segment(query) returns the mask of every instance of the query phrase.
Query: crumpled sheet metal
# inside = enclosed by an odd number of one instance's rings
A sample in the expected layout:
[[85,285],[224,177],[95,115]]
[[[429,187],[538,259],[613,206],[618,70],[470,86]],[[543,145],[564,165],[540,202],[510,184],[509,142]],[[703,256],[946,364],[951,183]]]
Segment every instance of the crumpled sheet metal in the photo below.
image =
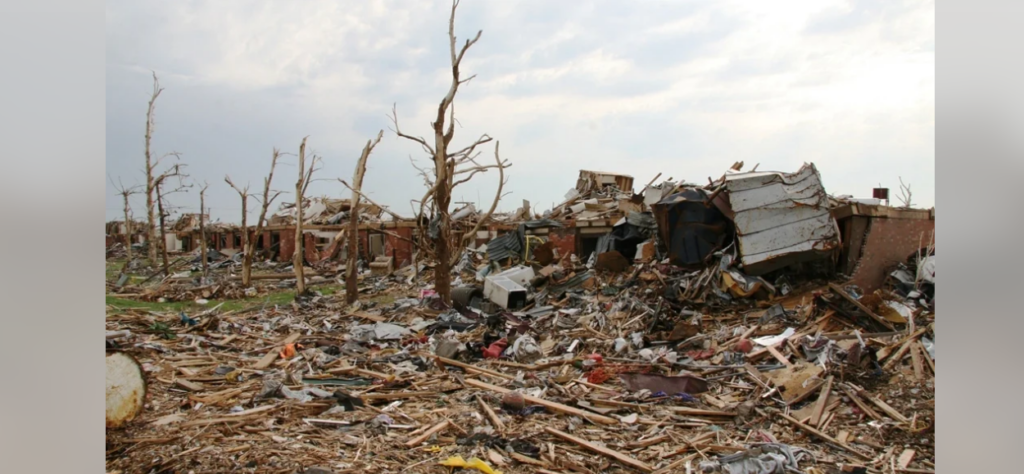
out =
[[724,241],[729,225],[721,210],[714,206],[710,208],[704,205],[708,195],[700,188],[685,188],[680,192],[668,196],[651,207],[661,240],[666,243],[670,262],[675,265],[685,267],[701,265]]
[[706,472],[713,472],[718,469],[722,472],[729,474],[804,474],[799,468],[799,462],[812,456],[803,449],[779,443],[766,443],[752,446],[748,451],[723,456],[714,461],[701,463],[701,468]]
[[752,275],[760,275],[796,262],[823,258],[840,247],[839,229],[828,208],[828,198],[817,170],[813,164],[806,164],[795,173],[763,172],[734,173],[725,178],[725,190],[714,202],[733,223],[745,273]]

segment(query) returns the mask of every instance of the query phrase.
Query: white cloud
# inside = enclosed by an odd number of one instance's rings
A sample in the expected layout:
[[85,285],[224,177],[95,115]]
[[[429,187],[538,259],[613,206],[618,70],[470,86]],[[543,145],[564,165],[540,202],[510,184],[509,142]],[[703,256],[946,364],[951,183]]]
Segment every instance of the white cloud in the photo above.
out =
[[[625,171],[645,182],[659,172],[699,183],[740,159],[767,169],[789,169],[814,160],[831,192],[863,195],[880,183],[896,189],[898,175],[913,182],[919,205],[934,203],[934,5],[933,1],[863,2],[855,4],[838,1],[719,2],[711,4],[576,2],[570,7],[529,0],[515,3],[463,0],[455,23],[459,44],[482,28],[482,40],[467,53],[462,76],[479,75],[459,92],[456,143],[464,143],[485,132],[502,141],[502,155],[513,159],[508,209],[518,207],[523,198],[548,206],[573,185],[577,169],[588,167]],[[149,70],[156,70],[167,89],[158,105],[161,129],[155,141],[161,149],[181,149],[194,175],[216,183],[226,172],[257,184],[265,171],[270,146],[293,149],[304,134],[326,159],[325,176],[347,176],[364,141],[389,124],[384,115],[396,103],[404,132],[428,136],[430,120],[448,86],[446,22],[450,4],[444,1],[300,2],[172,2],[143,5],[122,0],[108,3],[108,173],[128,179],[137,174]],[[422,184],[407,159],[422,154],[417,145],[388,135],[375,152],[366,182],[375,199],[408,213],[408,199],[420,197]],[[228,189],[211,188],[208,199],[223,220],[233,220],[237,200]],[[466,198],[493,195],[496,176],[465,185]],[[117,216],[117,196],[110,190],[108,217]],[[316,192],[341,193],[340,187],[319,183]]]

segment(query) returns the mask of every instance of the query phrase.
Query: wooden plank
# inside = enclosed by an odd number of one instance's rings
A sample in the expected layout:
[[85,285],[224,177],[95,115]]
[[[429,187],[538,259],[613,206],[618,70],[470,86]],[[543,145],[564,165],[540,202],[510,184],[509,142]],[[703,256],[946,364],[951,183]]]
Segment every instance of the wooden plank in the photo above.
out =
[[500,432],[504,432],[506,428],[502,421],[501,421],[493,410],[483,401],[484,400],[477,395],[476,399],[479,405],[483,411],[490,421],[494,428]]
[[774,347],[769,346],[765,348],[773,357],[783,364],[788,367],[793,367],[794,365],[780,352]]
[[916,453],[915,450],[907,449],[902,452],[897,461],[897,465],[899,469],[906,469],[912,461]]
[[851,389],[845,386],[840,385],[841,390],[846,393],[849,398],[867,415],[877,421],[882,421],[882,417],[879,415],[862,401],[860,397]]
[[837,441],[838,441],[842,444],[846,444],[848,439],[850,435],[848,431],[842,430],[840,430],[838,435],[836,437]]
[[483,368],[457,361],[438,356],[434,356],[435,360],[445,365],[449,365],[462,368],[468,371],[493,377],[506,379],[507,380],[515,380],[515,377],[510,375]]
[[257,370],[262,370],[268,368],[279,356],[279,352],[281,351],[281,347],[296,342],[301,337],[301,333],[292,333],[278,345],[279,346],[272,349],[258,362],[252,367]]
[[822,416],[824,412],[831,392],[831,388],[833,381],[833,376],[829,376],[825,383],[825,385],[822,389],[817,400],[809,423],[813,426],[820,426],[822,420]]
[[934,362],[928,354],[922,343],[920,341],[916,342],[916,343],[921,354],[924,360],[929,367],[934,378],[935,371],[935,367]]
[[702,453],[694,453],[672,463],[657,471],[653,474],[667,474],[677,472],[679,468],[688,462],[694,459]]
[[448,420],[445,420],[435,425],[423,433],[407,442],[405,445],[408,447],[414,447],[420,444],[425,441],[431,436],[436,433],[448,427],[450,423]]
[[507,454],[513,459],[521,463],[531,465],[544,467],[548,466],[548,463],[524,455],[519,453],[511,452]]
[[[610,425],[616,425],[620,423],[617,419],[608,417],[543,399],[527,395],[523,395],[524,400],[533,404],[543,406],[551,411],[580,417],[593,422]],[[471,379],[466,379],[465,384],[473,387],[492,391],[503,394],[512,392],[512,390]]]
[[433,396],[437,395],[437,392],[429,391],[418,391],[414,392],[403,392],[381,393],[366,394],[359,397],[364,400],[391,400],[412,398]]
[[199,392],[205,390],[204,386],[198,383],[192,382],[188,380],[184,379],[175,379],[175,385],[186,389],[193,392]]
[[684,407],[669,406],[671,407],[664,407],[669,410],[682,415],[695,416],[703,416],[712,417],[716,416],[725,417],[736,417],[736,412],[717,411],[697,409]]
[[912,365],[913,367],[915,380],[919,381],[923,381],[925,378],[923,363],[919,350],[919,344],[915,343],[910,346],[910,353],[912,360]]
[[668,435],[659,435],[642,441],[632,442],[627,444],[627,448],[632,449],[644,448],[664,442],[673,439]]
[[829,287],[838,294],[852,303],[859,309],[875,321],[895,332],[895,328],[891,323],[873,312],[834,283],[829,283]]
[[886,413],[890,415],[893,419],[902,423],[909,423],[909,419],[904,416],[893,408],[880,399],[869,394],[865,393],[864,398],[876,405]]
[[779,416],[806,432],[835,445],[852,454],[864,460],[870,460],[871,457],[854,449],[847,445],[841,443],[836,439],[816,429],[806,425],[791,417],[783,413],[778,413]]
[[548,433],[567,441],[569,441],[598,454],[614,459],[622,463],[647,473],[653,472],[653,468],[647,464],[633,458],[607,448],[599,446],[577,437],[549,427],[543,429]]

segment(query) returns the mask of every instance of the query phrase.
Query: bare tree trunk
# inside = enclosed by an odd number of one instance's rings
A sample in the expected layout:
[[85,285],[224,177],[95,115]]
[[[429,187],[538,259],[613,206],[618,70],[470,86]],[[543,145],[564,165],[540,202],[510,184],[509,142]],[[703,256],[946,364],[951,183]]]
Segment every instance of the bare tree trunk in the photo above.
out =
[[155,264],[157,259],[157,247],[153,245],[155,242],[157,233],[156,220],[154,213],[154,198],[156,179],[154,176],[154,164],[151,152],[151,143],[153,123],[153,114],[156,100],[162,90],[159,86],[159,83],[155,73],[153,73],[153,92],[148,103],[146,119],[144,152],[146,163],[146,197],[148,232],[147,238],[148,246],[148,255],[151,265]]
[[368,141],[356,165],[353,179],[351,205],[349,223],[348,252],[346,266],[346,301],[350,304],[355,302],[358,298],[358,274],[357,267],[359,214],[358,209],[360,202],[362,184],[366,169],[367,160],[374,146],[381,140],[384,131],[380,131],[375,141]]
[[[496,146],[496,165],[479,165],[475,160],[477,146],[490,142],[492,138],[485,134],[469,146],[454,152],[449,152],[449,146],[454,136],[455,116],[454,100],[459,87],[476,76],[460,79],[460,64],[467,50],[481,38],[482,30],[472,39],[466,40],[461,49],[457,49],[454,28],[455,15],[459,0],[453,0],[448,31],[452,81],[449,89],[438,105],[436,117],[431,124],[434,133],[433,148],[424,138],[408,135],[402,132],[398,126],[397,113],[393,111],[392,119],[395,131],[398,136],[418,143],[431,157],[434,167],[433,181],[425,170],[419,169],[429,188],[420,203],[420,211],[417,217],[421,226],[427,201],[432,199],[431,205],[438,228],[437,237],[432,236],[420,226],[420,232],[434,242],[434,257],[438,260],[434,270],[435,288],[443,302],[450,304],[452,249],[460,247],[459,243],[453,242],[451,219],[449,208],[453,189],[458,185],[467,182],[476,174],[492,168],[503,169],[511,165],[497,158]],[[455,177],[463,174],[468,175],[456,182]],[[497,202],[492,207],[492,212]]]
[[[242,207],[241,209],[242,215],[241,219],[242,249],[245,253],[249,247],[249,231],[247,225],[247,194],[242,199]],[[249,286],[249,277],[244,270],[244,259],[243,262],[243,286]],[[243,253],[243,259],[245,256]]]
[[[437,263],[434,269],[435,290],[445,304],[451,303],[451,272],[449,246],[451,235],[451,224],[448,209],[450,201],[449,188],[441,180],[442,185],[437,187],[434,197],[439,217],[439,232],[438,237],[435,241],[435,250]],[[439,180],[446,179],[438,175]]]
[[205,185],[200,191],[200,231],[202,242],[201,252],[202,266],[202,275],[205,279],[208,273],[207,250],[207,236],[205,230],[205,206],[204,195],[207,187]]
[[305,149],[307,137],[303,139],[300,145],[298,160],[298,179],[296,183],[296,196],[295,243],[295,252],[293,258],[293,266],[297,281],[297,294],[301,295],[306,293],[304,277],[304,268],[303,210],[302,206],[305,175]]
[[132,235],[132,224],[130,217],[129,195],[125,193],[123,194],[124,202],[125,230],[126,234],[126,250],[127,260],[131,261],[133,256],[132,253],[132,243],[131,239]]
[[[270,185],[272,181],[277,162],[281,152],[275,148],[273,151],[270,171],[264,181],[264,188],[260,214],[257,220],[255,231],[252,239],[248,242],[243,259],[243,270],[242,277],[244,286],[249,287],[251,283],[251,271],[257,244],[260,240],[262,235],[267,213],[271,202],[281,193],[278,192],[271,195]],[[246,208],[245,199],[243,199],[243,228],[245,228],[245,218]],[[229,178],[225,179],[234,187]]]
[[159,215],[159,236],[163,267],[163,272],[169,272],[169,260],[166,246],[165,215],[163,205],[163,200],[161,192],[161,182],[157,181],[155,188],[157,197],[157,204]]

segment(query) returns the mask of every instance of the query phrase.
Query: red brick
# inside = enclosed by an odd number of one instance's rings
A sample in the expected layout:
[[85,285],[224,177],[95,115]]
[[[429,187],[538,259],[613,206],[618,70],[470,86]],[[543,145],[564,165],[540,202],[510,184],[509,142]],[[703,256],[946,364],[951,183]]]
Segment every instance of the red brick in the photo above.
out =
[[868,294],[882,287],[887,276],[896,264],[904,262],[917,251],[927,246],[934,233],[934,219],[919,219],[872,217],[868,226],[867,236],[862,249],[860,258],[851,277],[851,283],[855,284]]

